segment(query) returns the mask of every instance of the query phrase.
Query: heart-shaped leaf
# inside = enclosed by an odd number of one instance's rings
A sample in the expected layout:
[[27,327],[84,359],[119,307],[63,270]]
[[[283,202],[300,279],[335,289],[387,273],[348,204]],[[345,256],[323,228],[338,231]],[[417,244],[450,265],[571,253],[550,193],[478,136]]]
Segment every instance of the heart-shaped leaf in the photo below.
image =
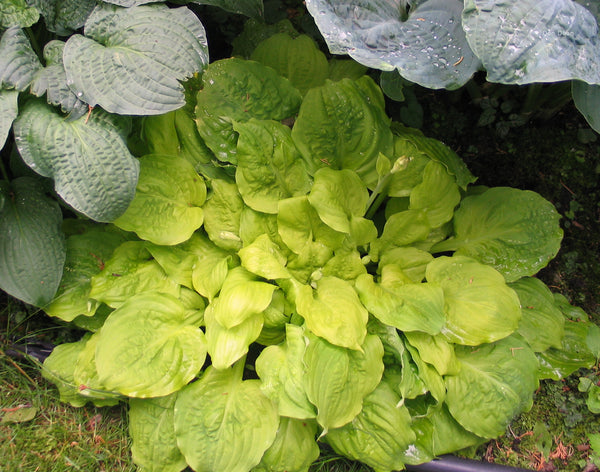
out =
[[461,23],[463,0],[425,0],[411,3],[409,12],[401,3],[383,0],[307,0],[307,7],[324,37],[332,54],[348,54],[358,62],[370,67],[387,71],[397,69],[404,78],[426,87],[455,89],[465,84],[479,67],[480,62],[467,43]]
[[32,81],[37,70],[43,68],[29,41],[22,29],[17,26],[13,26],[5,31],[0,40],[0,87],[13,88],[19,91],[25,91]]
[[44,306],[52,299],[59,285],[66,255],[64,236],[61,229],[62,214],[57,202],[46,196],[38,180],[23,176],[10,183],[0,180],[0,194],[4,203],[0,209],[0,283],[0,287],[13,296],[36,306]]
[[62,36],[68,36],[84,25],[87,18],[98,3],[94,0],[27,0],[29,4],[35,6],[43,16],[45,25],[48,30]]
[[512,84],[523,84],[537,82],[553,82],[576,79],[592,83],[600,83],[600,45],[597,21],[593,14],[583,6],[572,0],[523,0],[516,2],[508,2],[500,0],[466,0],[463,15],[463,24],[469,44],[486,69],[488,81]]
[[171,9],[161,4],[137,6],[125,9],[104,4],[95,9],[86,21],[85,35],[72,35],[66,43],[63,58],[69,86],[80,97],[91,106],[98,105],[112,113],[136,115],[149,115],[160,114],[179,108],[185,104],[184,89],[180,82],[201,71],[208,60],[208,55],[204,28],[196,16],[186,7]]
[[140,173],[135,196],[124,214],[114,221],[115,225],[127,231],[134,231],[141,238],[160,245],[176,245],[189,239],[194,231],[203,224],[203,211],[201,207],[206,200],[206,187],[202,178],[196,173],[192,164],[183,158],[163,155],[149,155],[140,158]]
[[41,100],[32,100],[25,105],[14,124],[15,141],[23,160],[35,171],[41,175],[54,178],[56,192],[73,208],[95,220],[105,222],[111,221],[122,214],[128,206],[134,195],[139,165],[127,148],[124,138],[128,130],[129,119],[108,114],[101,110],[96,110],[88,117],[82,117],[73,121],[65,121],[63,116]]
[[39,17],[39,11],[34,7],[28,5],[25,0],[5,0],[0,3],[0,28],[8,28],[14,26],[18,26],[24,28],[30,27],[38,21]]

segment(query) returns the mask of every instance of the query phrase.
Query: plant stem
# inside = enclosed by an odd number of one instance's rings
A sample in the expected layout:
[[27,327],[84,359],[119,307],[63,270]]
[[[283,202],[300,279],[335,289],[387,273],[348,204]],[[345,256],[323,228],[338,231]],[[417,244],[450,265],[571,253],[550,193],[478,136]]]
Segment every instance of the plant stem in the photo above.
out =
[[2,178],[8,182],[9,182],[9,176],[3,161],[1,159],[0,162],[0,173],[2,174]]

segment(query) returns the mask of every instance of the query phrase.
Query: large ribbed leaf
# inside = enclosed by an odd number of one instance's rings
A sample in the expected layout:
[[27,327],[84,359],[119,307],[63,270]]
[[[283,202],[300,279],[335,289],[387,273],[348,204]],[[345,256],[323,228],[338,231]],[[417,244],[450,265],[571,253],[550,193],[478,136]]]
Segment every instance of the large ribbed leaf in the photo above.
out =
[[0,287],[11,295],[31,304],[42,306],[52,299],[58,287],[61,277],[66,253],[64,237],[61,230],[62,216],[58,204],[46,196],[38,180],[22,176],[11,183],[0,181],[0,199],[5,202],[0,208]]
[[19,26],[24,28],[29,27],[36,23],[39,18],[39,11],[35,8],[28,5],[25,0],[3,0],[0,4],[0,28],[8,28],[12,26]]
[[577,81],[573,81],[572,86],[572,93],[575,104],[578,109],[586,119],[589,124],[595,131],[600,133],[600,85],[590,85],[584,82]]
[[126,9],[108,5],[98,6],[89,17],[85,25],[85,36],[75,34],[66,42],[63,59],[69,85],[75,93],[92,106],[99,105],[107,111],[120,114],[147,115],[161,114],[179,108],[185,104],[183,87],[180,82],[201,71],[208,60],[208,55],[204,28],[196,16],[186,8],[170,9],[161,4],[131,7]]
[[596,18],[590,11],[572,0],[524,0],[507,2],[503,0],[466,0],[463,16],[463,24],[470,46],[483,63],[489,81],[512,84],[522,84],[536,82],[553,82],[574,79],[578,79],[591,83],[600,83],[600,40]]
[[204,364],[206,353],[206,342],[204,334],[186,315],[185,307],[178,299],[169,294],[156,292],[139,294],[130,298],[110,315],[101,329],[96,352],[96,366],[101,384],[108,388],[132,397],[142,398],[168,395],[182,388],[196,376]]
[[95,110],[88,118],[83,116],[73,121],[65,121],[63,117],[42,101],[32,100],[26,104],[14,124],[15,139],[19,151],[25,162],[35,171],[41,175],[54,178],[56,190],[63,199],[76,210],[98,221],[111,221],[124,212],[134,195],[138,174],[139,164],[129,152],[124,141],[124,135],[127,131],[129,121],[123,118],[109,115],[101,110]]
[[0,87],[13,88],[19,91],[25,91],[33,79],[34,75],[42,66],[23,30],[16,26],[6,29],[0,40]]
[[83,26],[87,18],[98,2],[95,0],[28,0],[28,2],[37,8],[44,18],[44,22],[48,30],[62,36],[67,36]]
[[186,387],[179,392],[175,405],[174,423],[178,445],[190,466],[197,472],[247,472],[259,463],[264,452],[274,441],[279,424],[276,406],[260,391],[260,380],[242,380],[243,363],[239,363],[232,369],[218,370],[211,366],[200,380]]
[[60,106],[63,112],[67,113],[71,113],[72,117],[76,118],[84,114],[88,109],[87,105],[77,97],[77,96],[68,86],[62,59],[64,47],[64,42],[57,40],[52,40],[45,45],[44,50],[44,58],[46,66],[38,70],[33,79],[30,90],[31,93],[39,97],[45,94],[47,102],[53,105]]
[[460,18],[464,3],[460,0],[424,0],[412,5],[409,12],[405,11],[404,2],[383,0],[306,0],[307,7],[324,37],[332,54],[348,54],[358,62],[370,67],[388,71],[397,69],[403,77],[426,87],[455,89],[466,83],[479,66],[480,62],[467,43]]
[[17,91],[0,90],[0,150],[4,145],[5,143],[12,124],[18,113],[18,106],[17,101],[18,95]]

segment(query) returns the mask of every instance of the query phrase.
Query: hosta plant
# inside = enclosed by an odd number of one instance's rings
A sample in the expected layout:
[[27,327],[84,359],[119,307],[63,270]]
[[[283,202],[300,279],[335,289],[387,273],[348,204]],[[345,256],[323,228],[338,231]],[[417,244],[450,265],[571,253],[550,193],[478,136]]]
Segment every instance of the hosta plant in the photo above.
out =
[[[257,49],[256,60],[226,59],[207,65],[199,82],[189,88],[184,109],[144,118],[135,140],[140,172],[135,195],[126,212],[107,225],[80,218],[66,221],[67,262],[60,288],[46,312],[90,331],[79,341],[58,346],[44,364],[44,375],[56,383],[64,400],[74,405],[129,402],[133,458],[141,470],[251,471],[305,471],[319,455],[321,442],[380,471],[396,470],[480,443],[503,432],[513,417],[531,406],[532,396],[541,378],[560,378],[597,361],[599,328],[533,276],[557,253],[562,235],[554,206],[530,190],[473,187],[474,178],[457,155],[441,143],[387,119],[382,92],[369,76],[331,78],[330,65],[312,43],[314,55],[290,61],[290,51]],[[320,71],[299,79],[306,67]]]

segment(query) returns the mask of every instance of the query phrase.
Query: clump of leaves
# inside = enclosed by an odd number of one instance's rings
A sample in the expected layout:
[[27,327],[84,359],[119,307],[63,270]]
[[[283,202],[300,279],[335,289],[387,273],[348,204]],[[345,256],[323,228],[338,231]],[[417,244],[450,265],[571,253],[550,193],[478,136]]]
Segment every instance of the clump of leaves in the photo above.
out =
[[[133,458],[145,470],[181,470],[188,465],[197,470],[306,470],[319,454],[318,441],[327,443],[337,452],[381,470],[394,470],[476,444],[502,433],[513,416],[529,408],[540,378],[561,377],[596,361],[597,327],[585,319],[565,323],[573,308],[532,276],[557,253],[562,235],[554,207],[534,192],[505,188],[471,187],[474,179],[457,155],[441,143],[392,122],[385,116],[381,91],[369,77],[326,79],[329,67],[315,48],[313,67],[321,68],[321,80],[299,89],[292,85],[306,58],[275,70],[256,61],[229,59],[209,64],[192,99],[183,110],[142,120],[140,146],[162,152],[142,155],[136,195],[126,212],[110,225],[78,220],[71,225],[67,244],[74,256],[49,313],[91,330],[80,342],[59,345],[44,364],[45,375],[57,383],[63,399],[73,404],[113,404],[129,397]],[[156,133],[159,123],[171,123]],[[209,164],[197,158],[209,154]]]

